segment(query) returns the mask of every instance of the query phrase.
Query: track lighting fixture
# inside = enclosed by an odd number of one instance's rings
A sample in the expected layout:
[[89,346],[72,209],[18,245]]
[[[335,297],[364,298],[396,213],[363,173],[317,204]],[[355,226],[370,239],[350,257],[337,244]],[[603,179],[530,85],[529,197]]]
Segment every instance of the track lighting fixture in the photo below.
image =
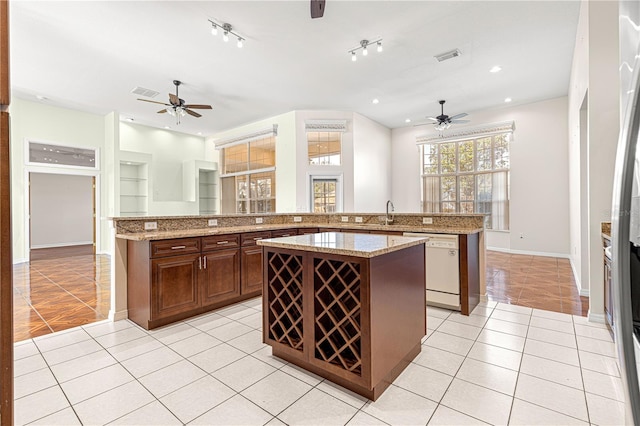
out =
[[212,26],[211,32],[215,37],[218,33],[218,28],[221,28],[223,32],[223,41],[228,42],[230,34],[237,38],[237,47],[242,49],[244,40],[246,39],[241,36],[232,30],[234,29],[231,24],[227,23],[220,24],[210,19],[208,19]]
[[357,50],[362,49],[362,56],[368,56],[368,46],[375,44],[377,48],[377,52],[382,52],[383,50],[382,43],[382,39],[380,38],[375,40],[371,41],[365,39],[360,41],[360,46],[349,50],[351,54],[351,58],[354,62],[357,60],[356,53]]

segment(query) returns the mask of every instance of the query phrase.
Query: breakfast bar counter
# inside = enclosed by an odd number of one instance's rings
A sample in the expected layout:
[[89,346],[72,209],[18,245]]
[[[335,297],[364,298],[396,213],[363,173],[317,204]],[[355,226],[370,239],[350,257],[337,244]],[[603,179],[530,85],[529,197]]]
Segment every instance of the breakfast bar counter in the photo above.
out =
[[422,339],[426,333],[425,296],[425,238],[384,235],[325,232],[321,233],[260,240],[257,244],[263,247],[263,339],[272,347],[274,355],[330,380],[372,400],[377,399],[420,351]]

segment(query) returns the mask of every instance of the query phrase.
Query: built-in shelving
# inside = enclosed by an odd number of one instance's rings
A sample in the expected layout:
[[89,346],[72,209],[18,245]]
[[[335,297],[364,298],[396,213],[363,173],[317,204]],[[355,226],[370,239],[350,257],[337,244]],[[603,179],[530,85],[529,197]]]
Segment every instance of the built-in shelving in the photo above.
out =
[[125,161],[120,162],[120,216],[139,216],[146,215],[148,211],[148,165],[144,163]]
[[199,214],[204,215],[213,214],[217,214],[217,171],[200,169],[199,172],[199,189],[198,193],[199,209]]

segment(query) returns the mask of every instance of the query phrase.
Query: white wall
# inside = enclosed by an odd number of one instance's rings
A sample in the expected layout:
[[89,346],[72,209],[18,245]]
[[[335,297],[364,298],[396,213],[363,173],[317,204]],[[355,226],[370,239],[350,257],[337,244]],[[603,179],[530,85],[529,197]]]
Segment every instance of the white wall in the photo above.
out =
[[[511,167],[510,211],[510,230],[506,236],[504,232],[487,232],[487,246],[508,251],[566,256],[569,252],[569,187],[567,167],[567,97],[563,97],[534,103],[469,113],[470,127],[505,121],[515,121],[515,129],[510,147]],[[398,212],[421,212],[420,198],[420,160],[415,138],[433,132],[429,126],[419,127],[405,127],[392,130],[392,198]]]
[[[591,319],[600,319],[603,314],[603,266],[601,250],[600,221],[611,221],[612,185],[620,116],[619,107],[620,98],[619,93],[618,2],[582,1],[571,74],[568,109],[570,137],[569,162],[570,176],[570,242],[571,258],[581,293],[590,295],[590,306],[589,315]],[[586,116],[586,138],[580,138],[580,112],[585,96],[588,100]],[[581,147],[586,156],[582,165],[580,158]],[[581,211],[586,206],[587,212]]]
[[[198,214],[198,203],[183,201],[183,162],[191,160],[203,160],[208,157],[205,148],[205,141],[203,137],[195,136],[163,129],[159,129],[133,123],[121,122],[119,128],[119,147],[121,151],[127,151],[151,155],[152,161],[148,168],[150,175],[151,189],[148,210],[148,215],[183,215]],[[209,158],[213,158],[211,152]]]
[[387,200],[391,199],[391,130],[382,125],[354,112],[353,117],[354,138],[353,136],[354,162],[353,170],[354,176],[354,212],[368,213],[385,211]]
[[[12,233],[14,262],[23,262],[28,260],[28,241],[25,221],[27,217],[26,205],[25,170],[25,145],[28,140],[83,147],[98,148],[101,154],[104,146],[105,130],[105,120],[103,116],[57,107],[38,102],[33,102],[18,98],[12,98],[10,112],[12,117],[11,126],[11,171],[12,193]],[[101,203],[103,209],[99,212],[101,236],[98,252],[108,252],[111,242],[107,231],[109,227],[105,203]],[[80,173],[97,173],[99,177],[104,168],[104,155],[100,155],[100,171],[94,172],[80,169]],[[55,169],[45,165],[36,167],[30,166],[31,171],[50,172]],[[105,179],[99,179],[100,194],[106,194],[107,186]]]
[[39,248],[86,244],[91,244],[93,240],[93,200],[92,177],[67,175],[36,173],[31,173],[30,178],[31,234],[31,248]]

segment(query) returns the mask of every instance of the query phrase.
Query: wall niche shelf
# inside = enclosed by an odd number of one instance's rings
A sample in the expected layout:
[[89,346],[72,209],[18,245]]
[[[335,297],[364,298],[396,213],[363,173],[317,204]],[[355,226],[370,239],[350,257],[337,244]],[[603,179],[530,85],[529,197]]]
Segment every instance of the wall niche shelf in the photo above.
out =
[[219,180],[218,169],[218,164],[215,162],[193,160],[183,162],[183,189],[184,201],[197,202],[198,206],[198,214],[203,215],[212,215],[218,213],[219,197],[219,189],[218,184]]
[[124,216],[143,216],[148,214],[149,206],[149,166],[151,163],[151,156],[132,152],[121,151],[121,155],[119,169],[119,215]]

